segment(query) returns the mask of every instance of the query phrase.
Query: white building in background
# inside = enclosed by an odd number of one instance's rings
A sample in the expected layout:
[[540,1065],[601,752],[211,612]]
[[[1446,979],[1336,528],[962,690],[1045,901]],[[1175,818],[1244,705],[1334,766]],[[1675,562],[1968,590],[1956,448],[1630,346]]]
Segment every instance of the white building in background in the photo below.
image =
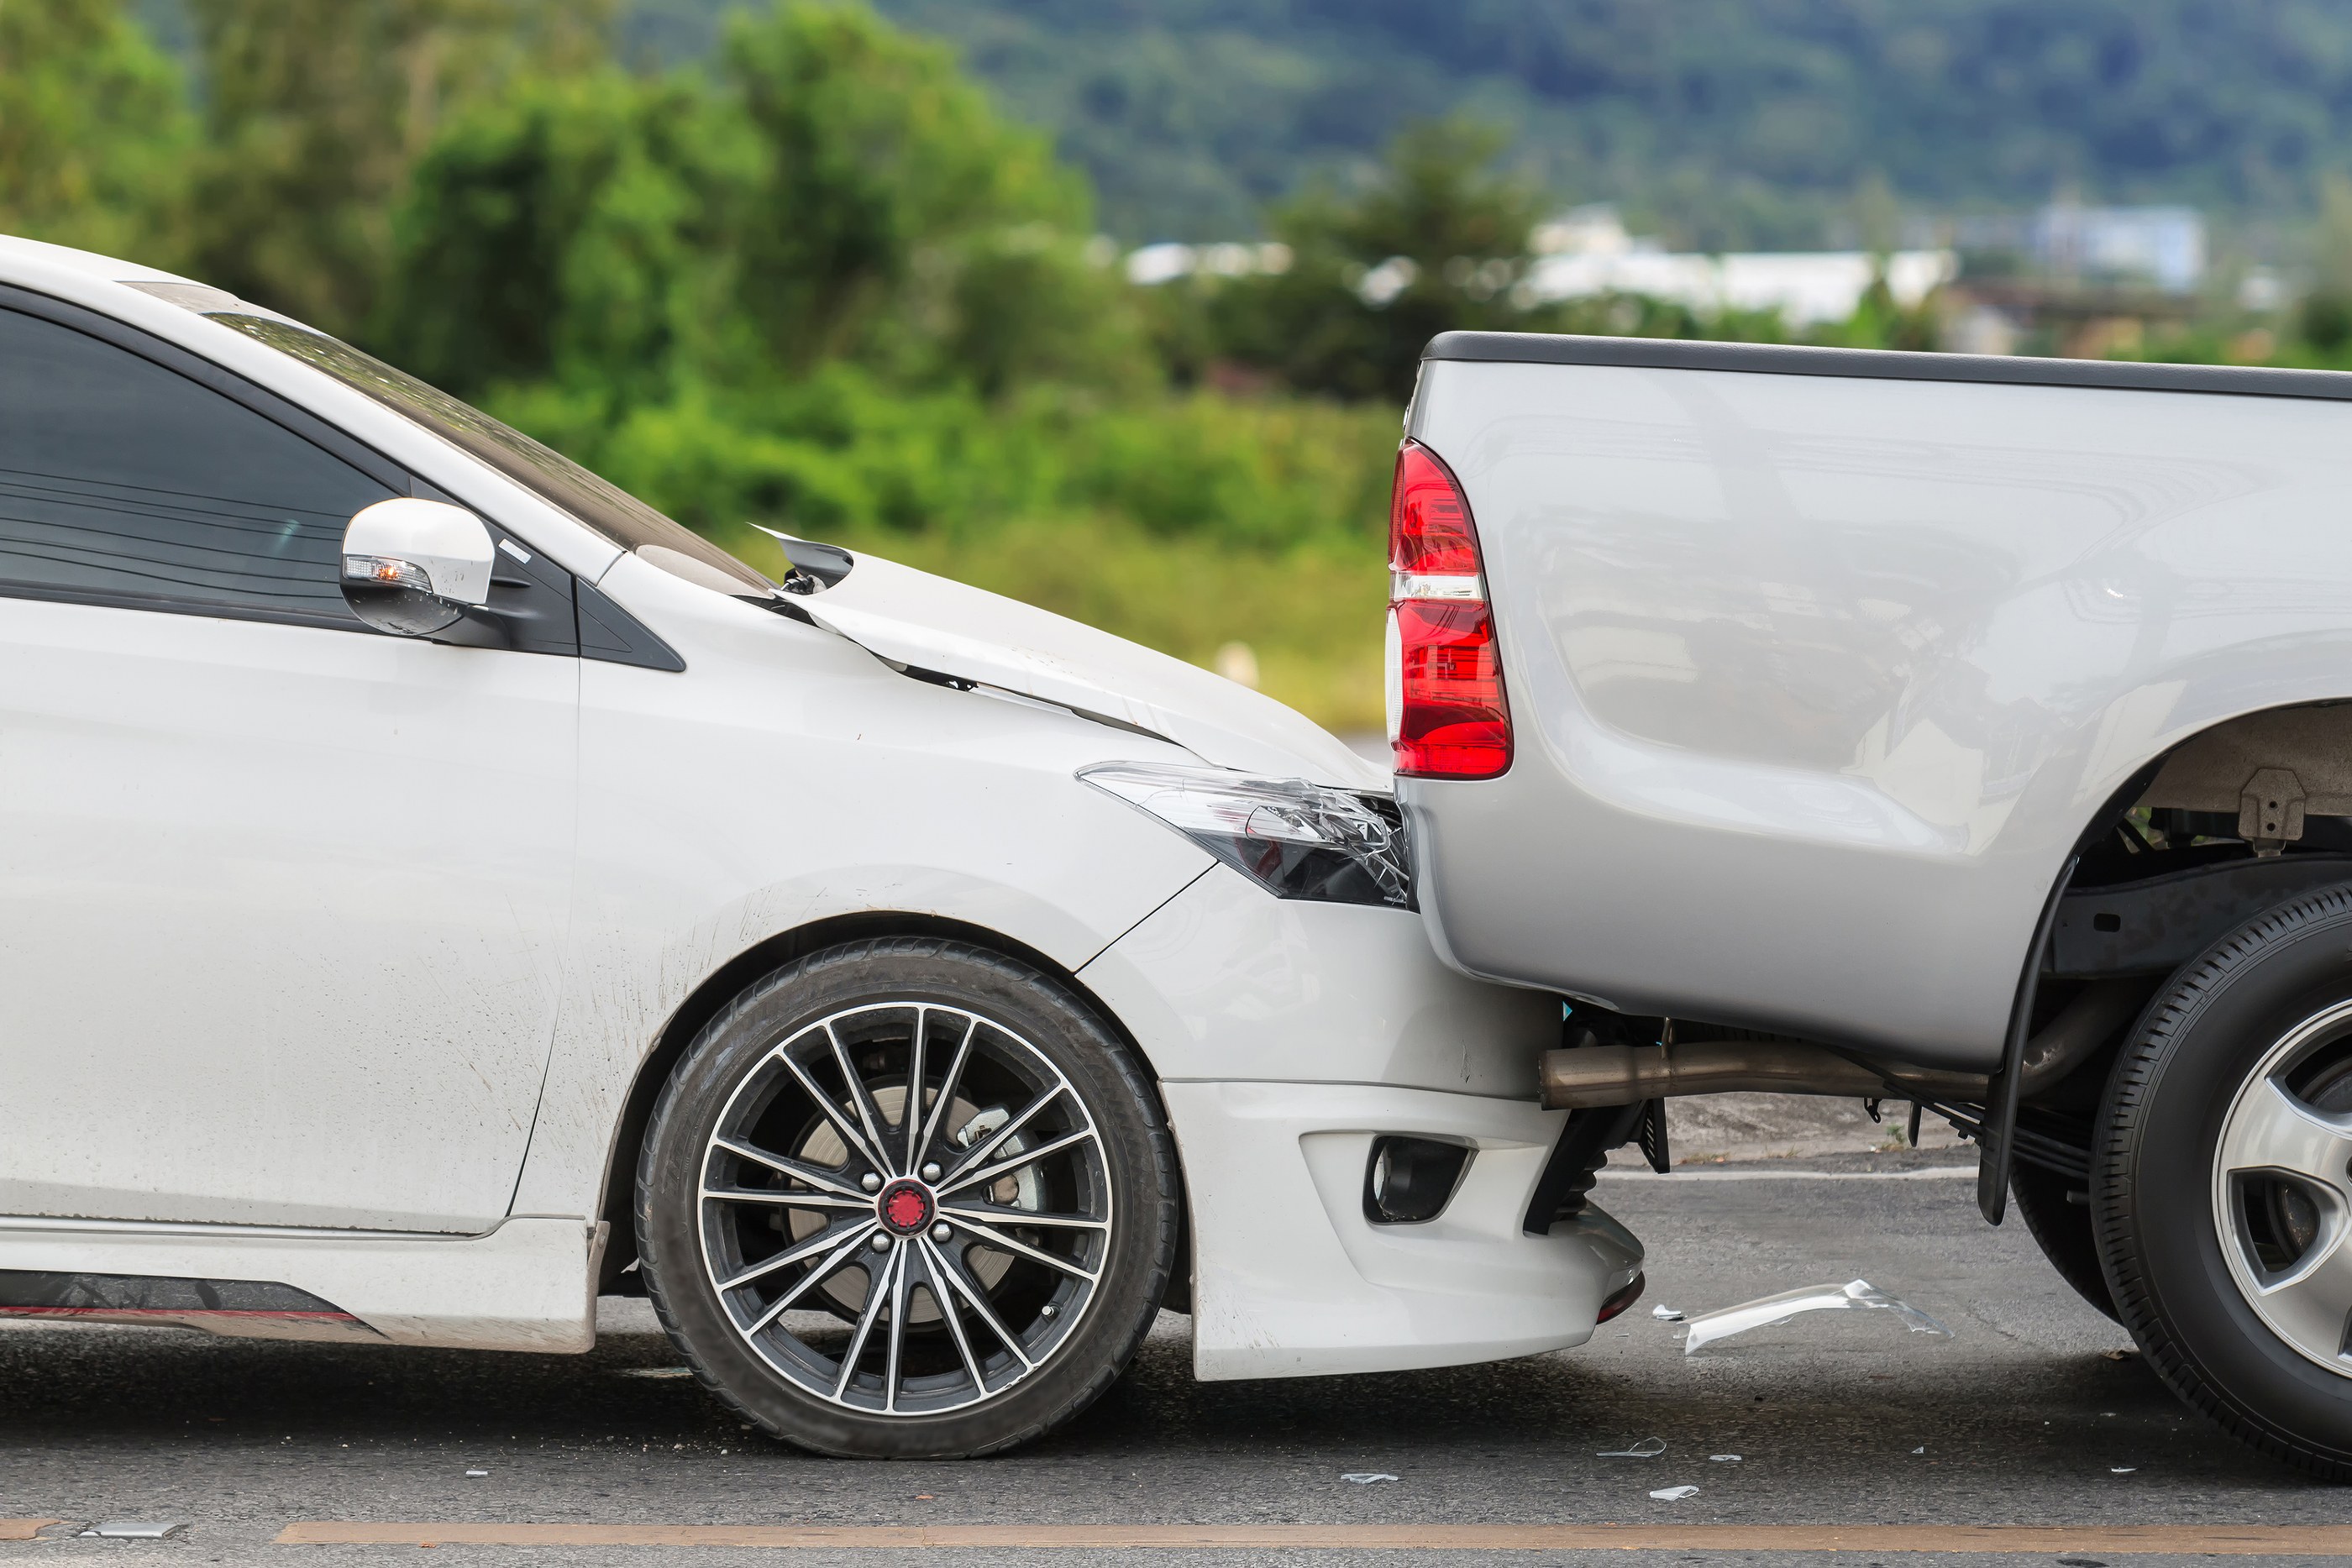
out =
[[1257,275],[1277,275],[1287,271],[1293,260],[1291,247],[1278,242],[1227,242],[1196,245],[1168,242],[1145,246],[1127,254],[1124,267],[1129,282],[1139,287],[1157,287],[1191,275],[1238,277]]
[[2183,206],[2096,207],[2060,199],[2030,214],[1980,214],[1960,217],[1949,225],[1956,244],[1965,251],[2009,252],[2022,257],[2042,277],[2076,283],[2137,283],[2179,294],[2192,293],[2203,279],[2207,261],[2205,225],[2198,210]]
[[2205,267],[2205,234],[2201,215],[2193,208],[2172,206],[2096,208],[2061,203],[2043,207],[2032,222],[2031,252],[2049,270],[2067,277],[2143,278],[2168,291],[2186,293],[2197,287]]
[[[1881,258],[1864,251],[1732,253],[1722,255],[1664,252],[1655,240],[1628,235],[1613,207],[1580,207],[1535,231],[1538,259],[1525,284],[1531,303],[1615,294],[1637,295],[1673,301],[1706,314],[1725,309],[1778,311],[1791,327],[1842,320],[1853,316],[1881,266]],[[1951,251],[1902,250],[1884,257],[1886,285],[1895,303],[1909,309],[1958,276],[1957,257]]]

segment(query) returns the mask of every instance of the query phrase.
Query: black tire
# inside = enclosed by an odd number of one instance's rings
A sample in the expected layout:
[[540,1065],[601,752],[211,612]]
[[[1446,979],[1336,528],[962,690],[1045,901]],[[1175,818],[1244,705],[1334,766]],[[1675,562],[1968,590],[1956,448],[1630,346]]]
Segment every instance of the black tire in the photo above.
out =
[[[2335,1115],[2352,1094],[2352,1068],[2324,1027],[2311,1036],[2320,1046],[2295,1046],[2300,1031],[2352,998],[2352,889],[2337,888],[2293,901],[2257,917],[2182,968],[2156,996],[2117,1063],[2093,1148],[2093,1214],[2099,1249],[2122,1321],[2158,1375],[2185,1402],[2254,1448],[2329,1479],[2352,1479],[2352,1359],[2336,1354],[2334,1369],[2303,1352],[2265,1317],[2236,1274],[2257,1262],[2246,1227],[2258,1221],[2263,1206],[2245,1207],[2242,1189],[2222,1173],[2225,1126],[2236,1140],[2247,1112],[2300,1049],[2321,1052],[2319,1104]],[[2297,1255],[2284,1252],[2280,1268],[2293,1271]]]
[[[870,1458],[967,1457],[1010,1449],[1072,1418],[1115,1381],[1134,1354],[1166,1289],[1178,1231],[1179,1182],[1171,1142],[1151,1083],[1102,1020],[1066,988],[1024,965],[971,945],[929,937],[854,941],[800,958],[752,987],[699,1032],[665,1089],[649,1124],[636,1184],[636,1228],[648,1295],[666,1329],[705,1386],[769,1433],[820,1454]],[[763,1163],[711,1143],[724,1130],[732,1143],[768,1154]],[[909,1103],[931,1107],[909,1127]]]
[[2069,1195],[2083,1191],[2053,1173],[2021,1164],[2012,1168],[2010,1190],[2027,1228],[2056,1271],[2085,1301],[2110,1319],[2120,1319],[2101,1265],[2095,1231],[2088,1204]]

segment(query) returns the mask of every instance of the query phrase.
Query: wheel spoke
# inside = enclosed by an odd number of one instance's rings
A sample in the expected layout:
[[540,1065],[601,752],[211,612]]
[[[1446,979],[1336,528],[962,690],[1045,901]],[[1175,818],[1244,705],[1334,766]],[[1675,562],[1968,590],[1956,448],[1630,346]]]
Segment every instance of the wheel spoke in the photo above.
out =
[[1010,1118],[980,1145],[963,1155],[958,1162],[958,1168],[981,1166],[1063,1093],[1064,1085],[1056,1084],[1034,1099],[1016,1115]]
[[869,1265],[866,1300],[850,1342],[844,1353],[833,1396],[836,1402],[845,1402],[845,1396],[871,1333],[888,1298],[888,1286],[898,1270],[904,1255],[904,1248],[895,1248],[877,1273]]
[[900,1112],[900,1130],[904,1138],[906,1160],[903,1169],[910,1174],[919,1169],[917,1156],[921,1127],[925,1119],[923,1098],[926,1038],[929,1008],[918,1006],[915,1028],[911,1036],[908,1089]]
[[946,1268],[936,1248],[928,1239],[917,1239],[923,1256],[926,1284],[946,1324],[973,1386],[975,1395],[986,1393],[985,1378],[962,1324],[961,1309],[957,1304],[952,1288],[946,1282]]
[[934,1255],[941,1260],[951,1289],[961,1294],[971,1306],[974,1315],[1010,1352],[1020,1363],[1025,1373],[1035,1366],[1023,1344],[1003,1323],[986,1298],[985,1289],[967,1275],[959,1263],[942,1249],[934,1249]]
[[2251,1088],[2231,1116],[2219,1155],[2222,1171],[2232,1173],[2269,1169],[2291,1172],[2317,1181],[2342,1196],[2347,1189],[2347,1165],[2352,1165],[2352,1121],[2326,1115],[2295,1100],[2275,1078],[2265,1078]]
[[1034,1212],[994,1205],[968,1202],[955,1205],[941,1204],[940,1211],[944,1218],[966,1220],[977,1224],[1014,1225],[1077,1229],[1108,1230],[1110,1221],[1077,1215],[1041,1211]]
[[713,1145],[737,1156],[763,1166],[806,1186],[825,1193],[852,1197],[860,1196],[853,1186],[824,1169],[768,1152],[744,1142],[722,1136],[713,1138]]
[[701,1195],[703,1198],[772,1205],[790,1208],[828,1211],[871,1211],[875,1201],[862,1196],[853,1197],[826,1193],[803,1192],[788,1189],[719,1189],[705,1188]]
[[1022,1167],[1076,1145],[1091,1141],[1094,1135],[1091,1129],[1081,1129],[1015,1155],[989,1167],[953,1178],[942,1184],[937,1190],[940,1198],[976,1185],[984,1185]]
[[[824,1026],[834,1055],[859,1121],[863,1125],[874,1151],[885,1154],[888,1145],[881,1129],[886,1124],[862,1079],[853,1068],[845,1047],[829,1021]],[[898,1174],[894,1167],[883,1163],[877,1167],[886,1175]]]
[[[841,1233],[834,1228],[818,1232],[748,1268],[720,1283],[719,1287],[722,1292],[734,1290],[768,1274],[824,1250],[838,1242]],[[878,1222],[870,1219],[851,1228],[856,1233],[853,1239],[862,1239],[865,1235],[878,1228]]]
[[868,1225],[856,1228],[836,1249],[798,1281],[782,1295],[764,1308],[759,1319],[744,1331],[747,1336],[754,1336],[763,1331],[811,1289],[837,1273],[864,1245],[867,1238],[877,1227]]
[[985,1245],[1057,1270],[1090,1283],[1097,1280],[1097,1274],[1068,1260],[1023,1242],[990,1226],[966,1217],[959,1217],[963,1227],[971,1232]]
[[900,1388],[905,1335],[910,1299],[910,1255],[913,1249],[911,1243],[902,1241],[892,1259],[890,1311],[884,1375],[885,1414],[896,1414],[896,1401]]
[[923,1121],[921,1131],[910,1158],[910,1168],[919,1168],[951,1104],[979,1028],[977,1017],[967,1016],[965,1029],[932,1108]]
[[2340,1359],[2347,1345],[2347,1325],[2352,1325],[2352,1246],[2347,1246],[2341,1222],[2331,1222],[2329,1231],[2312,1250],[2313,1254],[2282,1280],[2259,1291],[2259,1301],[2274,1327],[2305,1347],[2321,1347]]
[[877,1172],[887,1168],[875,1148],[868,1145],[858,1129],[833,1099],[793,1057],[780,1050],[777,1054],[805,1092],[811,1097],[850,1149]]

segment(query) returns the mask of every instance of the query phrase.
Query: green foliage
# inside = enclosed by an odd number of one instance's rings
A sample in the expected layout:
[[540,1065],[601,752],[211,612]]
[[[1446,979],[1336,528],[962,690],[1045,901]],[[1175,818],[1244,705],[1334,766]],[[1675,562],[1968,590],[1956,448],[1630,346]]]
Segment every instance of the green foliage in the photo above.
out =
[[[828,360],[852,358],[923,371],[938,340],[983,343],[971,309],[1053,269],[1069,237],[1087,235],[1090,217],[1083,184],[1055,162],[1042,137],[1003,121],[940,47],[895,32],[862,8],[793,5],[763,21],[738,17],[725,49],[726,79],[761,153],[756,182],[742,194],[739,306],[776,364],[798,371]],[[1002,383],[1018,372],[999,355],[982,357],[987,375]]]
[[751,150],[736,146],[700,85],[686,79],[645,81],[609,68],[569,78],[529,81],[453,119],[419,161],[409,195],[394,218],[394,277],[374,334],[387,354],[415,373],[466,396],[498,384],[555,380],[573,388],[594,388],[608,409],[670,393],[679,356],[705,335],[700,324],[724,312],[711,249],[724,234],[726,195],[743,185]]
[[177,260],[180,218],[176,184],[191,146],[193,128],[179,72],[126,15],[121,0],[6,0],[0,4],[0,231],[169,266]]
[[1284,549],[1301,541],[1377,540],[1398,424],[1394,407],[1290,401],[1249,403],[1205,393],[1109,402],[1045,385],[993,404],[965,387],[910,394],[853,365],[834,364],[752,397],[698,386],[675,401],[636,406],[612,421],[599,403],[547,382],[492,396],[491,411],[555,444],[680,520],[717,536],[747,520],[816,537],[936,534],[975,539],[1024,517],[1112,517],[1152,538],[1194,538],[1240,550]]
[[424,156],[395,225],[396,285],[379,332],[387,352],[462,392],[550,377],[613,413],[711,388],[780,390],[834,362],[856,362],[908,389],[955,381],[993,399],[1035,381],[1130,388],[1150,379],[1125,287],[1089,246],[1087,193],[1035,135],[1001,120],[940,48],[894,33],[861,7],[796,3],[738,20],[718,71],[645,80],[612,69],[527,84],[456,117]]
[[361,334],[375,312],[392,256],[389,210],[446,114],[499,93],[524,69],[562,69],[586,62],[599,47],[603,5],[590,0],[189,0],[204,63],[207,141],[194,183],[192,266],[214,283],[340,333]]
[[1422,347],[1438,331],[1531,326],[1513,295],[1529,266],[1528,237],[1540,209],[1538,193],[1525,183],[1493,172],[1501,134],[1465,121],[1433,121],[1409,128],[1393,142],[1379,175],[1351,193],[1318,185],[1277,211],[1274,227],[1294,258],[1286,272],[1219,289],[1211,311],[1218,337],[1233,358],[1276,372],[1293,386],[1349,398],[1403,397],[1409,392]]

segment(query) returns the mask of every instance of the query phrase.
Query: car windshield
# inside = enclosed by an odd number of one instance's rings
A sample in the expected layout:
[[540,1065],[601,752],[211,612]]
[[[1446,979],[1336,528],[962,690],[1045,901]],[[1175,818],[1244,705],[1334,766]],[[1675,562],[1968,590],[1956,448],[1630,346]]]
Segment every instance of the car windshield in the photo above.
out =
[[460,401],[340,340],[280,318],[228,310],[206,311],[211,319],[330,374],[436,433],[571,515],[618,547],[639,554],[657,567],[719,591],[765,599],[774,591],[772,580],[712,543],[553,450]]

